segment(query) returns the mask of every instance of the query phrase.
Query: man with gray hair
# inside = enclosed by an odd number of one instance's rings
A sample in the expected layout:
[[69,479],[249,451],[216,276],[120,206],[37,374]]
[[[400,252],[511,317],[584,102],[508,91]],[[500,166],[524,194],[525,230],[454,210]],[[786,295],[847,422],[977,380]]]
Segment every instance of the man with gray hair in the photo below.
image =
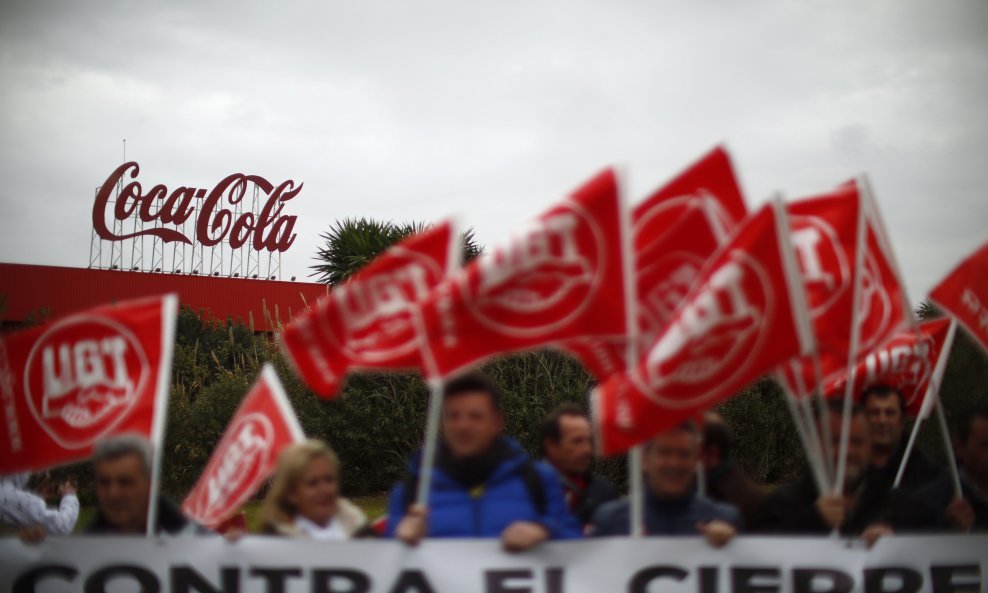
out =
[[[151,490],[152,445],[147,439],[134,435],[120,435],[101,441],[95,446],[92,458],[95,481],[95,491],[98,509],[96,514],[83,531],[88,535],[141,535],[146,534]],[[185,517],[175,504],[163,497],[158,497],[154,534],[181,535],[208,534],[208,530]]]

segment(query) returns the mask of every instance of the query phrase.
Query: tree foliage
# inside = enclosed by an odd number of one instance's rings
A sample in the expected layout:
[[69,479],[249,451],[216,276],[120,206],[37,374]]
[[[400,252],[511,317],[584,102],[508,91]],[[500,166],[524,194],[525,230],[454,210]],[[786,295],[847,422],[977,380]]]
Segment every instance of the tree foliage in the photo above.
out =
[[[312,266],[313,274],[319,282],[332,285],[343,282],[372,260],[383,251],[406,237],[429,228],[431,224],[420,222],[403,223],[383,222],[365,218],[355,219],[347,218],[337,222],[326,232],[319,235],[325,244],[319,248],[315,258],[319,262]],[[472,229],[468,229],[461,234],[463,246],[463,261],[468,261],[482,252],[482,247],[477,244]]]

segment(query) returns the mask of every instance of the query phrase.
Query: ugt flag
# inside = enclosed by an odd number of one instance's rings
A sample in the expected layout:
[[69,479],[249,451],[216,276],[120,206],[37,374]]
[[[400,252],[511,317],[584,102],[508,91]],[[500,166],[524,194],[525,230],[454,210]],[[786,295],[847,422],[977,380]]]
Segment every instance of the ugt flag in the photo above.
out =
[[419,338],[412,317],[412,304],[421,299],[442,280],[459,267],[460,253],[459,236],[451,223],[445,223],[407,238],[384,252],[343,284],[335,287],[310,310],[295,317],[282,332],[281,339],[284,350],[310,388],[322,397],[332,397],[337,394],[347,371],[353,368],[422,369]]
[[[638,351],[652,343],[692,285],[707,258],[721,245],[746,214],[746,209],[728,153],[721,147],[717,147],[638,205],[633,211],[633,237],[635,272]],[[559,345],[577,357],[601,383],[615,373],[628,371],[626,337],[608,340],[582,338]]]
[[270,364],[265,364],[258,379],[235,413],[216,447],[201,477],[183,503],[182,510],[189,517],[211,528],[218,526],[238,511],[275,469],[278,455],[283,448],[305,438],[294,412],[274,369]]
[[[884,235],[884,227],[874,200],[855,181],[839,187],[830,197],[796,202],[791,207],[793,222],[793,239],[810,305],[817,342],[818,377],[810,357],[792,361],[783,369],[782,377],[794,393],[809,394],[819,381],[827,384],[847,372],[849,365],[857,363],[911,322],[912,315],[896,266],[890,243]],[[818,239],[807,232],[804,218],[808,215],[815,217]],[[852,326],[856,322],[858,335],[852,351]],[[857,286],[859,303],[855,312],[853,303]]]
[[[850,344],[855,276],[856,255],[865,222],[861,199],[857,184],[852,182],[844,185],[830,193],[793,202],[787,206],[792,234],[792,242],[807,298],[816,341],[817,355],[830,374],[842,372],[846,368]],[[793,394],[808,395],[817,384],[811,356],[792,360],[782,367],[780,374],[787,389]]]
[[134,300],[87,310],[32,329],[0,337],[0,474],[31,471],[83,460],[90,457],[95,441],[122,433],[140,434],[159,445],[163,432],[170,376],[178,298],[172,294],[163,297]]
[[964,260],[937,286],[930,292],[930,299],[950,314],[988,351],[988,242]]
[[[712,198],[704,196],[696,198],[685,204],[679,217],[667,232],[634,254],[637,266],[635,307],[638,326],[638,351],[652,343],[662,329],[666,326],[698,276],[706,260],[726,238],[711,206]],[[601,383],[616,373],[628,371],[626,337],[608,340],[581,338],[566,342],[560,346],[573,354]]]
[[459,274],[439,285],[421,305],[423,327],[434,364],[429,374],[443,377],[491,355],[536,347],[581,336],[622,337],[627,329],[625,301],[630,281],[630,263],[624,255],[631,242],[622,223],[622,206],[614,173],[607,169],[592,179],[559,204],[540,216],[509,244],[475,260]]
[[[869,386],[881,384],[897,388],[903,394],[908,414],[925,416],[932,402],[925,402],[931,379],[937,384],[941,378],[934,372],[939,368],[941,375],[950,351],[951,323],[948,317],[923,322],[917,328],[901,331],[881,346],[870,351],[856,367],[855,380],[852,396],[857,400]],[[826,381],[823,392],[828,397],[844,397],[847,379],[845,372]]]
[[789,239],[788,223],[781,203],[775,202],[754,213],[730,240],[712,256],[685,301],[631,374],[616,375],[592,392],[592,402],[602,454],[617,454],[703,411],[743,389],[749,383],[790,357],[808,352],[811,345],[810,322]]
[[643,201],[634,211],[634,240],[636,252],[646,249],[673,227],[676,221],[690,203],[702,196],[710,197],[714,216],[729,233],[747,216],[747,210],[728,152],[722,147],[717,147]]

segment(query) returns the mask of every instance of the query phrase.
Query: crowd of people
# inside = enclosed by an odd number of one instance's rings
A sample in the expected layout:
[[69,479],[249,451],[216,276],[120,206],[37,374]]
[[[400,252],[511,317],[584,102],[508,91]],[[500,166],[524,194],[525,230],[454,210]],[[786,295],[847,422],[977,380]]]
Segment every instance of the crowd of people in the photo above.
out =
[[[564,405],[549,414],[542,425],[542,460],[534,460],[504,430],[504,412],[498,387],[476,372],[459,377],[445,385],[440,440],[425,507],[416,502],[421,470],[421,454],[410,459],[407,476],[391,490],[387,516],[372,525],[358,506],[340,495],[341,461],[325,442],[311,439],[283,449],[260,512],[260,532],[269,535],[320,540],[342,540],[361,537],[388,537],[414,545],[427,538],[499,538],[507,551],[522,552],[548,540],[629,535],[632,503],[613,484],[591,472],[593,443],[590,419],[578,406]],[[643,527],[645,536],[702,535],[711,546],[723,546],[739,533],[821,535],[835,531],[873,543],[879,536],[930,531],[988,531],[988,409],[976,410],[962,418],[955,436],[963,497],[957,497],[952,475],[913,450],[898,486],[893,487],[904,453],[906,417],[903,395],[887,385],[870,387],[852,409],[843,489],[822,492],[811,473],[791,483],[769,488],[756,484],[734,460],[731,431],[724,419],[710,412],[700,427],[689,421],[649,440],[643,447],[644,506]],[[151,445],[144,439],[126,435],[106,439],[96,447],[92,460],[97,511],[82,531],[86,534],[140,535],[146,532],[151,494]],[[80,510],[72,484],[62,484],[59,508],[47,508],[44,485],[38,495],[26,488],[26,476],[14,476],[0,481],[0,522],[27,542],[72,532]],[[165,497],[156,497],[154,533],[171,535],[212,533],[186,517]],[[833,439],[827,450],[837,466],[842,417],[841,402],[832,402],[829,413],[819,414],[819,433]]]

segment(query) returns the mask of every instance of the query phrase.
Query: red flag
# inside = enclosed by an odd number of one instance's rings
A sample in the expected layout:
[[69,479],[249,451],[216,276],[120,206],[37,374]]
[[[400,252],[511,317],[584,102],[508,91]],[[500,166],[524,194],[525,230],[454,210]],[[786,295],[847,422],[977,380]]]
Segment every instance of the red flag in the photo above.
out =
[[726,245],[713,254],[681,307],[631,375],[615,375],[592,394],[600,446],[604,455],[621,452],[733,395],[768,370],[795,355],[807,352],[811,346],[809,319],[791,247],[785,213],[780,204],[774,202],[751,216]]
[[[748,213],[727,152],[721,147],[717,147],[642,202],[633,212],[633,236],[636,282],[639,349],[648,347],[687,292],[703,264]],[[622,337],[608,340],[582,338],[559,345],[579,359],[599,381],[605,381],[612,373],[628,371],[626,339]]]
[[[856,183],[850,182],[827,194],[798,201],[788,204],[793,244],[806,294],[820,358],[825,360],[827,371],[831,374],[839,372],[846,368],[850,344],[854,289],[855,257],[864,219],[864,211]],[[790,393],[808,395],[817,383],[811,356],[792,360],[781,369],[781,377]]]
[[[794,241],[801,266],[817,339],[819,368],[819,378],[813,368],[812,358],[807,357],[792,361],[784,368],[782,376],[794,393],[808,394],[819,380],[828,383],[847,371],[851,354],[851,312],[853,308],[854,282],[860,283],[860,302],[857,317],[859,335],[855,347],[855,361],[859,362],[872,350],[889,339],[912,320],[912,316],[876,206],[860,192],[860,185],[853,182],[840,186],[830,197],[797,202],[792,205]],[[808,232],[800,229],[801,217],[808,215],[817,217],[818,236],[831,235],[832,241],[818,241],[820,260],[814,263],[811,250],[800,242],[810,243]],[[860,269],[855,269],[858,245],[863,242],[864,248]],[[814,268],[827,269],[827,274],[821,277],[822,282],[813,279],[819,272]],[[846,261],[851,271],[846,275],[842,269]],[[827,281],[833,282],[834,290],[827,289]],[[824,255],[824,251],[834,251],[832,255]],[[850,282],[835,280],[846,277]],[[792,389],[801,383],[803,389]]]
[[858,347],[859,357],[863,355],[888,339],[904,326],[912,322],[912,311],[908,304],[891,254],[881,247],[879,236],[874,224],[869,223],[866,230],[866,252],[862,272],[862,301],[859,315],[860,333]]
[[157,298],[137,300],[96,308],[66,317],[48,324],[0,338],[0,391],[2,422],[0,426],[0,474],[35,470],[88,459],[97,440],[121,433],[141,434],[159,445],[163,435],[178,301],[175,294]]
[[636,207],[633,214],[635,245],[636,251],[645,248],[672,227],[686,205],[694,198],[705,195],[713,199],[714,211],[723,228],[730,230],[737,226],[748,214],[729,155],[723,147],[717,147],[654,193]]
[[214,528],[230,518],[248,500],[275,469],[278,455],[283,448],[305,438],[294,412],[274,369],[270,364],[265,364],[257,381],[235,412],[200,478],[183,503],[182,509],[186,515],[208,527]]
[[352,368],[422,369],[419,340],[412,318],[412,303],[421,299],[459,266],[459,238],[451,223],[447,222],[408,238],[388,249],[346,282],[336,287],[310,310],[294,318],[280,335],[284,350],[310,388],[323,397],[335,397],[347,371]]
[[612,171],[607,170],[592,179],[561,203],[539,217],[507,246],[475,260],[458,275],[444,282],[423,302],[421,307],[423,326],[435,364],[431,374],[446,376],[488,356],[540,346],[581,336],[621,337],[627,330],[625,299],[628,280],[622,238],[627,236],[624,228],[617,182]]
[[[948,341],[950,318],[941,318],[921,323],[917,329],[908,329],[897,334],[880,347],[870,351],[856,367],[853,397],[858,400],[867,387],[878,384],[893,386],[901,391],[906,401],[907,412],[911,415],[918,415],[922,410],[931,378],[942,356],[949,356],[949,347],[945,347]],[[844,372],[828,380],[823,389],[824,394],[829,397],[844,397],[847,378]]]
[[975,339],[988,353],[988,243],[985,243],[982,247],[965,259],[930,292],[930,299],[954,317]]
[[[670,321],[673,313],[685,297],[707,259],[725,239],[723,231],[711,205],[713,200],[707,197],[691,198],[680,209],[681,215],[663,235],[648,242],[641,242],[640,250],[635,254],[637,266],[636,283],[639,351],[651,344]],[[580,338],[565,343],[561,346],[578,358],[599,381],[604,381],[614,373],[627,371],[625,338],[606,340]]]

